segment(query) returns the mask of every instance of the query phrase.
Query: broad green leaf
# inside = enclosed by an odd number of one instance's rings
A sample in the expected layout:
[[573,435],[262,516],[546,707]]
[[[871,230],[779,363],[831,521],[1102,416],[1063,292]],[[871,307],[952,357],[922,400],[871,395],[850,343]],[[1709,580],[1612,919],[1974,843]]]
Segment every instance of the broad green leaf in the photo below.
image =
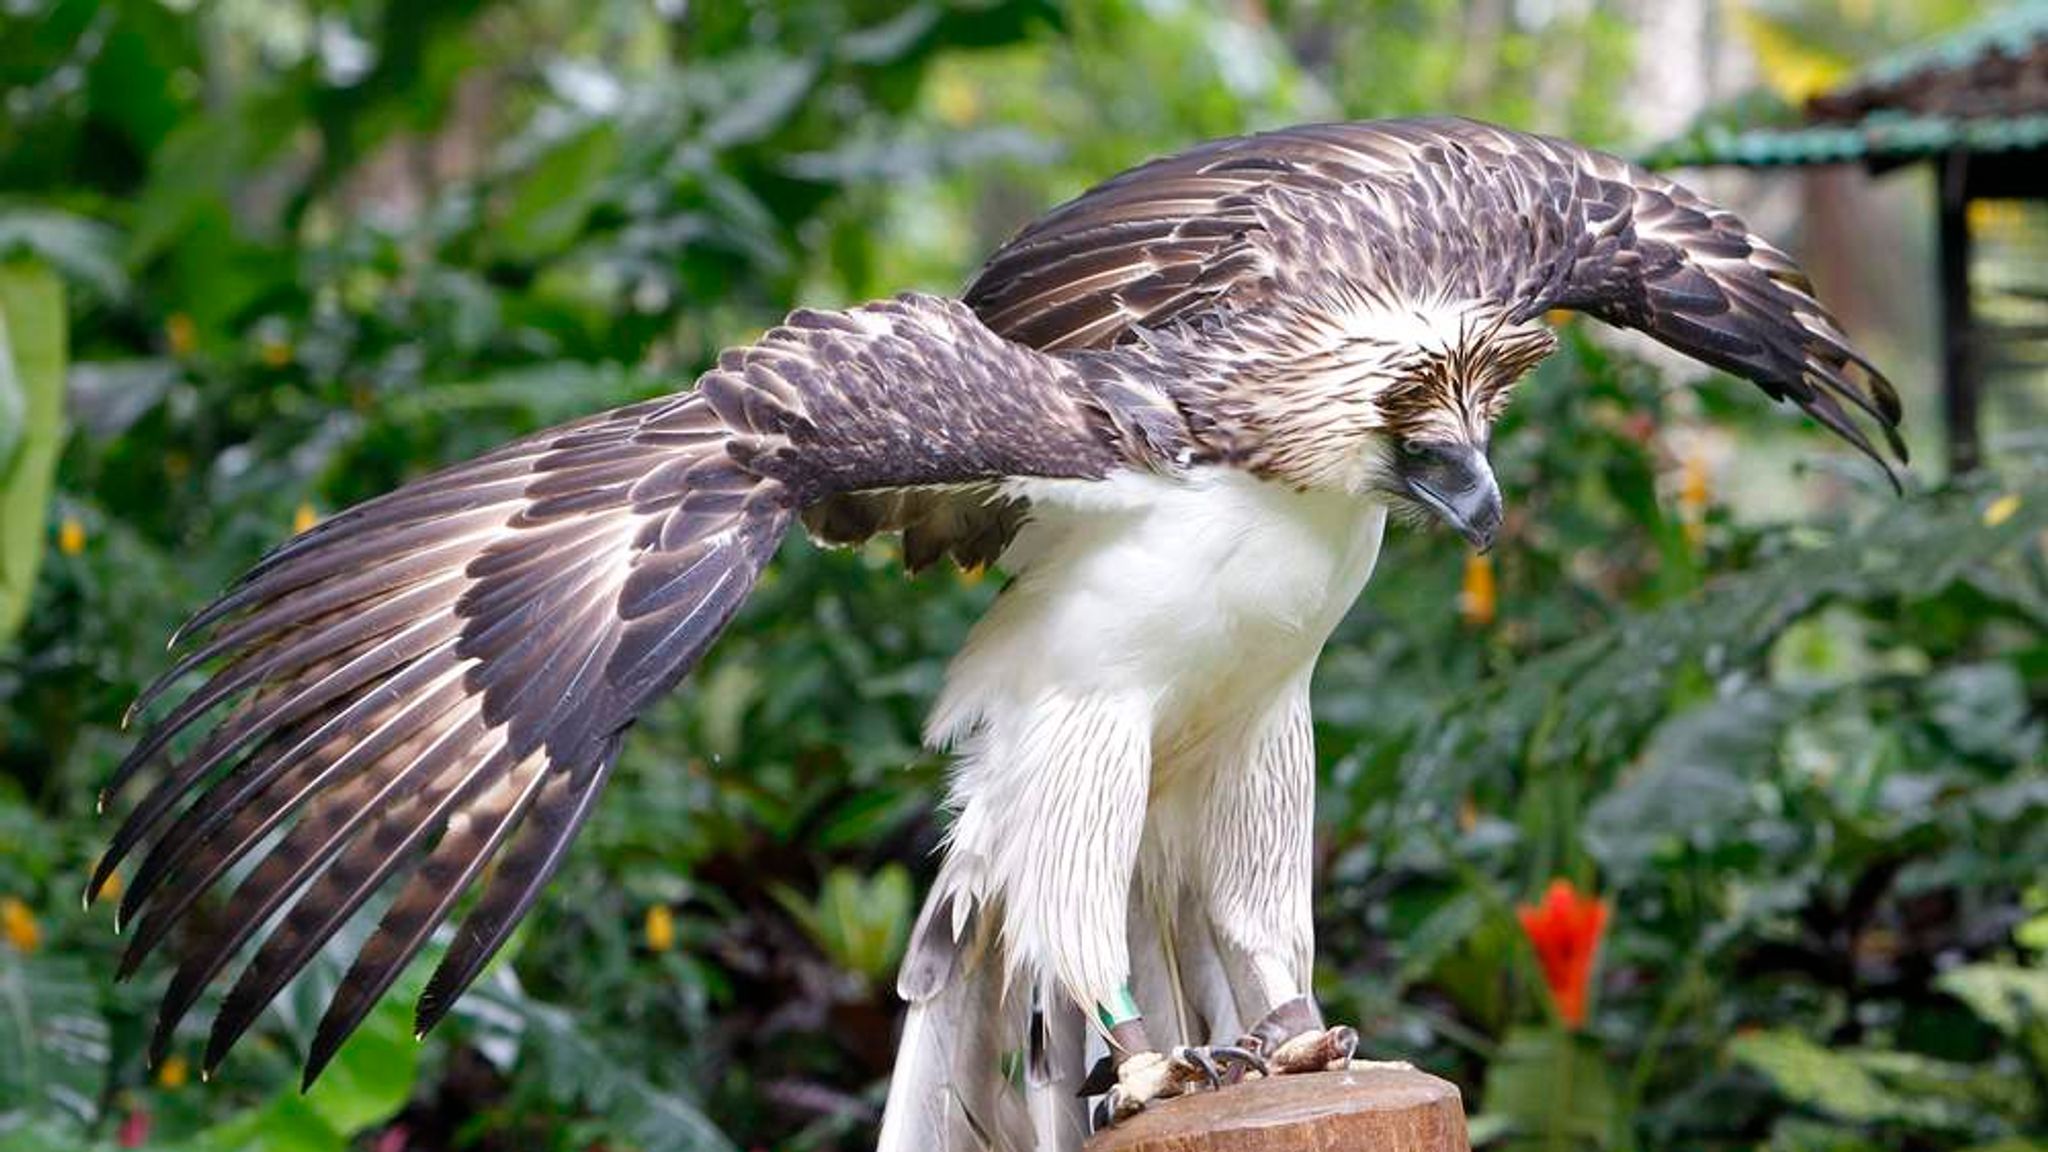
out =
[[421,1046],[412,1033],[410,999],[387,995],[346,1043],[305,1098],[306,1103],[333,1128],[345,1134],[354,1134],[397,1113],[409,1098],[420,1059]]
[[62,395],[67,336],[63,289],[55,273],[37,263],[15,262],[0,265],[0,421],[8,426],[0,426],[0,644],[12,636],[27,611],[44,543],[44,522],[62,434]]
[[1783,724],[1782,707],[1770,694],[1753,691],[1711,702],[1676,716],[1657,730],[1644,754],[1645,765],[1595,802],[1585,820],[1589,847],[1604,866],[1625,876],[1638,874],[1662,854],[1688,845],[1705,850],[1722,837],[1744,835],[1757,804],[1749,782],[1767,762]]
[[508,207],[492,233],[494,249],[507,258],[522,262],[538,262],[562,253],[579,232],[592,209],[600,200],[606,178],[611,174],[619,148],[617,130],[609,123],[594,123],[554,144],[516,181]]
[[201,1132],[181,1146],[181,1152],[345,1152],[349,1145],[348,1136],[331,1125],[310,1102],[293,1091],[287,1090],[272,1098],[269,1104]]
[[1939,1062],[1923,1061],[1910,1068],[1888,1067],[1859,1050],[1831,1051],[1796,1031],[1778,1029],[1737,1036],[1728,1047],[1734,1060],[1760,1074],[1787,1100],[1854,1124],[1890,1122],[1941,1126],[1955,1120],[1948,1100],[1924,1095],[1924,1082],[1907,1089],[1897,1082],[1909,1070],[1924,1081],[1925,1066]]

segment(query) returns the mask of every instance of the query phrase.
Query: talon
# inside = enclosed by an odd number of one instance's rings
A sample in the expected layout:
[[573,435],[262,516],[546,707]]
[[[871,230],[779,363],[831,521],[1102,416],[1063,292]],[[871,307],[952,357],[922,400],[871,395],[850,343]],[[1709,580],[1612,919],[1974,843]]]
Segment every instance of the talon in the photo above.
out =
[[1271,1072],[1267,1061],[1256,1049],[1246,1046],[1235,1046],[1224,1045],[1210,1047],[1209,1052],[1212,1057],[1235,1066],[1239,1078],[1248,1073],[1255,1072],[1262,1076],[1269,1076]]
[[1221,1071],[1208,1049],[1182,1046],[1174,1049],[1171,1058],[1176,1066],[1177,1079],[1184,1085],[1193,1081],[1186,1071],[1190,1068],[1203,1079],[1211,1090],[1221,1088],[1223,1081]]

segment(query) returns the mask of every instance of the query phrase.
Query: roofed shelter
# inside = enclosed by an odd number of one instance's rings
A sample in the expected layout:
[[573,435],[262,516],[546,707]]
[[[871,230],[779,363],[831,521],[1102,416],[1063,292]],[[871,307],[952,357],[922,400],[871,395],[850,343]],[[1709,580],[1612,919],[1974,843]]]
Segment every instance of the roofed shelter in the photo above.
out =
[[1933,165],[1936,185],[1942,384],[1951,473],[1973,469],[1980,459],[1979,410],[1987,347],[1998,341],[2048,341],[2048,326],[2035,324],[1999,330],[1973,313],[1969,208],[1973,200],[2048,200],[2048,0],[2022,0],[1935,41],[1880,60],[1837,87],[1809,98],[1791,123],[1745,127],[1708,123],[1656,149],[1644,161],[1654,167],[1727,166],[1762,168],[1860,164],[1874,175],[1922,164]]

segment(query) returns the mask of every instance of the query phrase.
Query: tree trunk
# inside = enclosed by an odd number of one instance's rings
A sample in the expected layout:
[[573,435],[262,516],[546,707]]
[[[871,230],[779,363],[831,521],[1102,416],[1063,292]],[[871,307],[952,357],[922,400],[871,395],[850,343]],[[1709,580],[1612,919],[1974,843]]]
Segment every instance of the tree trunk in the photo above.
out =
[[1402,1065],[1356,1062],[1351,1070],[1261,1079],[1160,1103],[1089,1141],[1085,1152],[1422,1152],[1470,1152],[1459,1089],[1448,1082]]

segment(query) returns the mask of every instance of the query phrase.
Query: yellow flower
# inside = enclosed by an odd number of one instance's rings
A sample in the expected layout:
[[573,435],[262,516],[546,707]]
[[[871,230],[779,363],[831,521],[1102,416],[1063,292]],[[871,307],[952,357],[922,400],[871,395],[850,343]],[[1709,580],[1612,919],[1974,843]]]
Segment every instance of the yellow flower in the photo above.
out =
[[1711,497],[1709,471],[1703,456],[1696,453],[1687,455],[1683,462],[1678,496],[1682,531],[1689,547],[1698,553],[1705,545],[1705,519]]
[[953,72],[941,71],[930,88],[934,109],[941,120],[949,126],[956,128],[966,127],[977,121],[982,113],[980,95],[975,85],[969,78]]
[[672,912],[666,905],[656,904],[646,911],[643,927],[643,936],[648,949],[659,954],[672,949],[675,943],[675,926]]
[[1466,624],[1475,628],[1490,625],[1496,617],[1497,605],[1497,590],[1493,565],[1490,556],[1480,553],[1472,553],[1467,556],[1459,600],[1460,615]]
[[14,949],[25,954],[37,951],[41,945],[42,937],[41,929],[29,907],[17,897],[0,898],[0,938],[4,938]]
[[294,348],[288,340],[276,338],[266,338],[259,344],[258,353],[260,360],[267,368],[278,369],[288,366],[292,361]]
[[308,502],[302,502],[295,511],[293,521],[293,530],[294,534],[304,533],[314,527],[319,521],[319,516],[312,504]]
[[156,1079],[160,1087],[173,1090],[184,1086],[189,1078],[189,1063],[182,1054],[172,1054],[164,1062],[157,1071]]
[[1681,508],[1689,514],[1704,513],[1710,500],[1710,479],[1705,461],[1699,454],[1687,455],[1683,464],[1679,497]]
[[1991,502],[1985,509],[1982,515],[1982,521],[1985,526],[1995,528],[2010,520],[2013,515],[2017,513],[2022,505],[2021,497],[2016,494],[2006,494]]
[[87,536],[84,526],[75,516],[65,516],[60,525],[58,535],[58,549],[65,556],[76,556],[82,553],[87,543]]
[[197,347],[197,331],[196,324],[188,314],[181,312],[172,314],[167,320],[165,326],[167,342],[172,353],[180,357],[189,356]]

